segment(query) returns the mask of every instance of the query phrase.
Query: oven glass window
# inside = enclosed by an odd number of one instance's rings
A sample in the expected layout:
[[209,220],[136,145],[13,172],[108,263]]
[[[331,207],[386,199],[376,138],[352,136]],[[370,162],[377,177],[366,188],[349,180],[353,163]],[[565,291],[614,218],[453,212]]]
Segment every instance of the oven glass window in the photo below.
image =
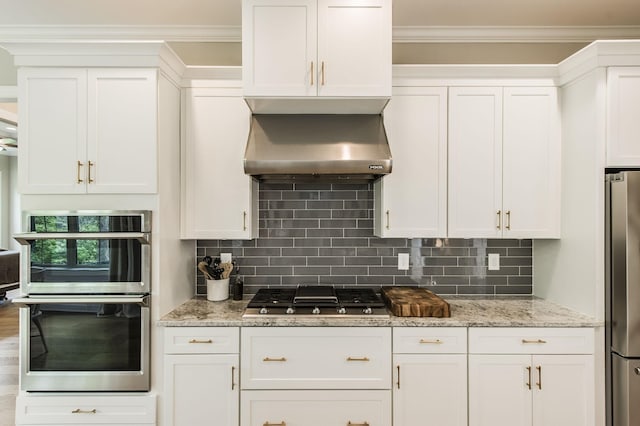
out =
[[71,304],[46,304],[30,306],[30,346],[29,355],[31,371],[141,371],[141,307],[136,304],[91,304],[73,303]]
[[30,220],[31,231],[41,233],[60,233],[62,238],[56,239],[35,240],[31,242],[31,282],[141,282],[141,243],[135,239],[76,239],[62,236],[67,233],[141,232],[141,216],[33,216]]

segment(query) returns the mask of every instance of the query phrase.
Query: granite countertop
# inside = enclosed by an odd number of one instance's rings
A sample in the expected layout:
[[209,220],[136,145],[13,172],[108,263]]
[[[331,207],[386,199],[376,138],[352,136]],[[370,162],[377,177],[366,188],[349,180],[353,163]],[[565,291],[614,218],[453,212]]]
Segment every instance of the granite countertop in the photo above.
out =
[[475,297],[445,296],[444,298],[451,306],[451,318],[415,317],[397,317],[392,315],[388,318],[344,318],[316,317],[310,318],[292,317],[275,317],[241,318],[248,299],[237,301],[229,300],[221,302],[212,302],[203,297],[197,297],[184,303],[165,315],[156,324],[164,327],[195,326],[241,326],[245,327],[258,326],[413,326],[458,327],[591,327],[602,326],[603,322],[553,303],[531,296],[492,296]]

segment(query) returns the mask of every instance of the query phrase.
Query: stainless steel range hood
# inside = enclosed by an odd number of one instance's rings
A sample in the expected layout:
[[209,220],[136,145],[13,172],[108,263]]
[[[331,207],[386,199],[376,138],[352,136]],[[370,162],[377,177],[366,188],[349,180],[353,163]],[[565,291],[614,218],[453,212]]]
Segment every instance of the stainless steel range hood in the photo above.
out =
[[322,114],[318,115],[274,114],[253,114],[244,160],[245,173],[261,179],[288,179],[301,180],[325,178],[351,180],[373,179],[391,172],[392,164],[391,154],[381,115],[371,114]]

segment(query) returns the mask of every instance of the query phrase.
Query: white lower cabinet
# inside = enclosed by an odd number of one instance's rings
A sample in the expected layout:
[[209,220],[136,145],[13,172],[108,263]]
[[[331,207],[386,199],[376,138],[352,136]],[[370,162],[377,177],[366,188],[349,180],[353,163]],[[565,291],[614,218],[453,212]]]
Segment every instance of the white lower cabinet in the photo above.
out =
[[165,397],[164,402],[164,426],[202,426],[214,424],[218,426],[237,426],[239,422],[239,347],[238,343],[239,335],[238,327],[176,327],[165,329],[164,384]]
[[467,426],[467,361],[466,328],[439,328],[405,327],[393,329],[393,361],[395,378],[393,388],[393,426],[424,426],[425,424],[443,426]]
[[469,426],[593,426],[595,420],[593,336],[593,329],[469,329]]
[[107,426],[112,425],[125,426],[156,425],[156,395],[123,393],[115,394],[63,394],[40,394],[21,394],[16,397],[16,425],[38,425],[42,426],[51,425],[95,425]]
[[241,344],[242,389],[241,404],[241,426],[365,426],[391,426],[391,329],[386,327],[248,327],[242,329]]
[[242,426],[382,426],[391,426],[391,396],[389,390],[341,390],[337,391],[291,390],[282,391],[243,391],[241,404],[242,408]]

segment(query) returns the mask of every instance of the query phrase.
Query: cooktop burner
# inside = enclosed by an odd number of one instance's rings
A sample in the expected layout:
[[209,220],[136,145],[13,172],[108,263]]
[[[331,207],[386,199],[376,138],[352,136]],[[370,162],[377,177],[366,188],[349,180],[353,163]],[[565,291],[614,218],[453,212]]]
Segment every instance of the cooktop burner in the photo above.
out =
[[390,317],[384,303],[378,294],[371,288],[352,287],[346,288],[335,288],[331,286],[299,286],[295,287],[261,288],[254,296],[248,304],[243,317],[273,316],[282,315],[309,316],[345,316],[352,317],[357,316]]

